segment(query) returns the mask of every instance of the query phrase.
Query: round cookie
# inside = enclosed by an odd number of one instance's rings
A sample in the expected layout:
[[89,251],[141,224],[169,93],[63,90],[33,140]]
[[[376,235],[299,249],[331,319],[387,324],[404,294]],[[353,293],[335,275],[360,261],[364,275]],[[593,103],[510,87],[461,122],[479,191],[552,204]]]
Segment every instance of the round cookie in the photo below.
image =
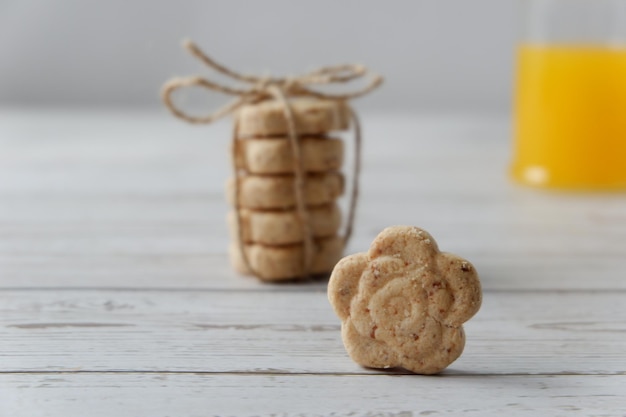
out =
[[[316,135],[336,130],[345,130],[349,128],[350,116],[348,105],[344,102],[336,100],[328,100],[306,97],[289,99],[294,118],[296,130],[299,135]],[[274,100],[268,100],[259,103],[242,106],[235,116],[238,136],[285,136],[288,132],[288,125],[284,113],[284,107],[281,102]]]
[[[244,243],[258,243],[268,245],[282,245],[302,242],[304,238],[304,232],[297,211],[293,210],[283,211],[256,211],[242,208],[240,212]],[[338,204],[327,205],[308,208],[311,232],[314,238],[330,237],[336,234],[341,224],[341,213]],[[229,228],[233,239],[239,238],[236,212],[231,211],[228,216]]]
[[440,372],[461,355],[466,340],[462,325],[479,310],[482,299],[480,282],[476,271],[470,262],[455,255],[440,252],[433,237],[425,231],[416,227],[397,226],[385,229],[375,239],[367,253],[359,253],[342,259],[334,268],[328,286],[329,301],[342,322],[342,338],[347,351],[354,361],[364,366],[376,368],[388,368],[401,367],[415,373],[432,374]]
[[[245,244],[244,247],[250,264],[261,280],[268,281],[280,281],[298,278],[303,275],[303,258],[304,254],[303,245],[299,244],[282,246],[268,246],[257,244]],[[343,238],[336,236],[314,240],[314,253],[309,273],[314,275],[330,272],[342,255],[344,247]],[[251,274],[243,261],[236,239],[231,245],[229,252],[233,268],[242,274]]]
[[[272,176],[244,175],[237,178],[239,182],[239,208],[260,209],[288,209],[296,206],[294,183],[295,179],[293,175]],[[322,205],[331,203],[344,192],[344,183],[343,176],[335,171],[322,174],[307,174],[304,193],[305,205],[310,206]],[[231,178],[227,185],[227,193],[229,204],[234,205],[235,180]]]
[[[290,141],[285,137],[279,138],[266,138],[238,139],[235,154],[235,163],[237,168],[243,169],[250,173],[257,174],[276,174],[293,173],[294,161]],[[332,171],[340,169],[343,161],[344,152],[343,141],[334,138],[300,137],[301,162],[305,172],[321,172]]]

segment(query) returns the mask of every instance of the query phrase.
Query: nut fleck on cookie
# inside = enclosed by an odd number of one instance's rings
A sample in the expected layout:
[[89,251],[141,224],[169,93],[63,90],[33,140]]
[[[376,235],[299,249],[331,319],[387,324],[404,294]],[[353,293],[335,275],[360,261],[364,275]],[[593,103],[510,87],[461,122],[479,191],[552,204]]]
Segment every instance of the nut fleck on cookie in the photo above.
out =
[[418,374],[432,374],[440,372],[460,356],[464,348],[465,338],[462,324],[468,320],[479,310],[482,299],[481,287],[476,270],[470,262],[455,255],[440,252],[434,239],[429,233],[417,227],[395,226],[383,230],[372,243],[368,252],[345,257],[333,269],[328,288],[328,297],[336,313],[342,321],[342,336],[346,349],[353,360],[363,366],[375,368],[393,368],[400,367]]

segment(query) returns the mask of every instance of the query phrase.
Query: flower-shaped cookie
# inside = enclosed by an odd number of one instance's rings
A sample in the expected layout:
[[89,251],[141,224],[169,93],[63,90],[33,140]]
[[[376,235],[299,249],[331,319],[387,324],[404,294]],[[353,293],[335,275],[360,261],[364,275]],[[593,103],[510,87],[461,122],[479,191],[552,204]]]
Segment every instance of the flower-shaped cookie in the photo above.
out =
[[465,341],[462,324],[473,316],[480,308],[482,297],[480,283],[474,267],[467,261],[454,255],[440,252],[435,241],[429,233],[416,227],[396,226],[383,230],[375,239],[367,253],[360,253],[343,258],[334,268],[329,282],[328,295],[333,308],[342,321],[342,336],[346,349],[354,361],[364,366],[375,368],[387,368],[400,367],[419,374],[434,374],[444,369],[461,355]]

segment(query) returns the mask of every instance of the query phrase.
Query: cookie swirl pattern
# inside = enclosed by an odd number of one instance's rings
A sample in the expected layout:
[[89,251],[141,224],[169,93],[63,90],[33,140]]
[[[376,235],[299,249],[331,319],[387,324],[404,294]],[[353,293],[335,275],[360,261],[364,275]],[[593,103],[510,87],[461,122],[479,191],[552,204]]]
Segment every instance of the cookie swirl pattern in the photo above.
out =
[[386,229],[377,236],[367,253],[361,253],[344,258],[336,265],[331,276],[328,289],[329,300],[342,321],[342,337],[347,351],[354,361],[366,367],[379,368],[402,368],[419,374],[434,374],[444,369],[461,355],[465,344],[465,336],[462,325],[479,310],[482,299],[481,287],[476,270],[470,262],[455,255],[440,252],[434,239],[429,233],[416,227],[397,226]]

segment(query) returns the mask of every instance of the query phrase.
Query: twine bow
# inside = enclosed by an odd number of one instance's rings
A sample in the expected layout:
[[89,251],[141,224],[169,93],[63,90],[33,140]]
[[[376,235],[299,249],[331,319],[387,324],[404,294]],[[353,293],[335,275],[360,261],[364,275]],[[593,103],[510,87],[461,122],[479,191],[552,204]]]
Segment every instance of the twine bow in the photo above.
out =
[[[372,73],[364,66],[353,64],[324,67],[297,77],[260,77],[241,74],[218,63],[204,53],[189,39],[182,44],[185,49],[213,70],[247,86],[242,88],[221,84],[199,76],[192,76],[172,79],[165,84],[162,91],[162,99],[167,108],[177,117],[191,123],[210,123],[235,112],[244,105],[257,103],[267,100],[276,100],[282,104],[294,161],[294,187],[297,213],[302,225],[304,238],[303,275],[307,276],[310,270],[313,256],[313,238],[305,198],[305,189],[306,177],[303,166],[300,145],[292,108],[288,97],[308,97],[343,102],[368,94],[380,85],[384,79],[379,75]],[[186,87],[200,87],[236,97],[231,102],[209,114],[202,116],[190,116],[173,103],[171,96],[174,91]],[[345,248],[352,233],[358,190],[358,180],[360,172],[361,138],[360,124],[356,113],[346,105],[354,126],[355,150],[355,158],[349,211],[343,239]],[[242,220],[239,208],[239,171],[235,165],[235,177],[234,204],[236,209],[239,238],[239,249],[245,265],[253,274],[259,275],[251,266],[244,247]],[[311,86],[333,84],[348,83],[368,76],[367,84],[360,89],[342,94],[330,94],[312,89]],[[237,153],[238,131],[235,122],[232,150]]]

